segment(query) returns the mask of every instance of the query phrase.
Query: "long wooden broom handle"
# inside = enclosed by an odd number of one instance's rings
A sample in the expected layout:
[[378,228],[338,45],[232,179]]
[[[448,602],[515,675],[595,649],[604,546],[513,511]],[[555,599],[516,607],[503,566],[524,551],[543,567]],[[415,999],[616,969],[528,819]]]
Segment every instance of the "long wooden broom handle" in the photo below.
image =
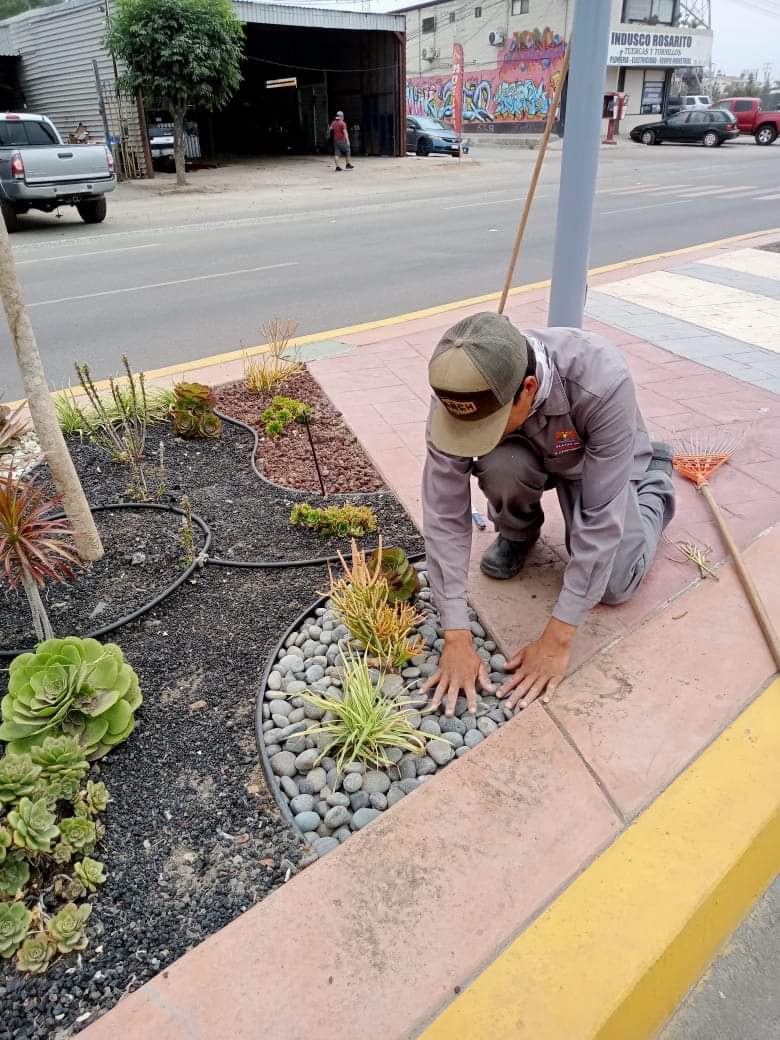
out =
[[505,308],[521,245],[529,218],[531,208],[553,126],[569,67],[571,47],[571,39],[565,52],[556,89],[548,113],[544,132],[537,155],[534,171],[517,231],[511,257],[498,308],[498,313],[502,314]]
[[735,541],[725,518],[722,513],[709,485],[705,482],[699,489],[709,505],[722,537],[732,557],[734,565],[752,609],[765,637],[776,666],[780,671],[780,639],[753,580],[745,564],[740,550]]

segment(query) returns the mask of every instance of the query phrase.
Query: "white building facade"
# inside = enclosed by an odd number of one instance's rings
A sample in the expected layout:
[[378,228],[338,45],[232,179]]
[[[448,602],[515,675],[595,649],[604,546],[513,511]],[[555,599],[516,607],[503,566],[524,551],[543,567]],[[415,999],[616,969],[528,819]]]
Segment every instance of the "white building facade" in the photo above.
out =
[[[464,47],[464,132],[525,133],[541,130],[554,93],[573,21],[574,0],[435,0],[405,9],[407,32],[407,114],[449,119],[452,111],[452,45],[459,43]],[[680,94],[702,93],[701,78],[711,59],[712,31],[703,21],[688,14],[680,0],[614,0],[604,90],[626,92],[628,102],[619,129],[623,134],[639,123],[661,119]]]

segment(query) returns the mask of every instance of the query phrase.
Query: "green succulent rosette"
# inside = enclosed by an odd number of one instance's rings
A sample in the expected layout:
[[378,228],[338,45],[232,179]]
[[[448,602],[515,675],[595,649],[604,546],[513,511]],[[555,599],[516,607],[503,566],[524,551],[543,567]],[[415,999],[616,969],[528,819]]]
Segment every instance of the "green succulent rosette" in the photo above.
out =
[[35,765],[29,755],[5,755],[0,760],[0,803],[14,802],[22,797],[31,795],[35,791],[37,782],[41,774],[41,768]]
[[43,798],[33,801],[25,797],[20,800],[16,809],[10,811],[7,816],[7,824],[11,831],[13,844],[19,848],[37,852],[50,852],[52,841],[61,833],[55,823],[55,815],[49,810],[46,800]]
[[0,957],[7,959],[13,955],[25,939],[32,919],[32,914],[20,901],[0,903]]
[[16,960],[16,966],[19,971],[32,974],[41,974],[45,972],[54,953],[55,949],[45,934],[39,933],[28,937],[22,944],[17,953]]
[[57,914],[48,921],[47,928],[50,939],[61,954],[85,949],[88,943],[88,939],[86,935],[86,923],[92,911],[92,906],[87,903],[77,907],[74,903],[69,903]]
[[[142,702],[137,673],[125,662],[121,649],[115,644],[100,644],[97,640],[69,637],[45,641],[39,644],[34,653],[23,654],[14,659],[9,670],[8,692],[0,704],[0,739],[7,742],[7,753],[24,754],[41,745],[49,738],[69,737],[76,742],[84,758],[91,761],[99,758],[127,738],[134,727],[134,713]],[[57,753],[53,752],[49,767],[57,769]],[[60,752],[68,759],[66,745],[60,745]],[[65,772],[75,767],[63,765]]]
[[18,892],[23,891],[30,879],[30,870],[28,862],[18,854],[10,853],[0,865],[0,895],[5,895],[14,898]]

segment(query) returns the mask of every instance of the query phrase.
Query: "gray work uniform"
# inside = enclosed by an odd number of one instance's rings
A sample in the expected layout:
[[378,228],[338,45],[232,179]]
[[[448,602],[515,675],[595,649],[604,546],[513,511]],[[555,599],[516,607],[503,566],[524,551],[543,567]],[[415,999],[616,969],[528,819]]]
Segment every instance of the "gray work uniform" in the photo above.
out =
[[629,598],[641,582],[653,558],[664,527],[674,515],[674,489],[670,475],[659,469],[647,470],[653,453],[627,365],[619,350],[604,338],[574,328],[528,330],[528,335],[546,347],[554,372],[548,397],[517,431],[503,439],[493,451],[477,459],[452,456],[436,450],[427,434],[427,452],[422,485],[424,531],[431,588],[445,629],[468,628],[466,593],[472,529],[470,477],[474,474],[490,504],[489,515],[499,533],[517,542],[536,538],[543,522],[541,499],[544,489],[555,486],[565,521],[569,559],[553,617],[578,626],[589,609],[599,602],[620,603]]

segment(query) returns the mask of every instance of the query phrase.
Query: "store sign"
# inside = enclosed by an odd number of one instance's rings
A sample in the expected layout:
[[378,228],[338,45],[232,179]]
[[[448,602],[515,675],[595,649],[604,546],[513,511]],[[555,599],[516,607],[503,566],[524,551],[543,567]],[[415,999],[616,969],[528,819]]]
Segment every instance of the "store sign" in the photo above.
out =
[[266,89],[291,88],[297,88],[297,77],[289,77],[277,79],[267,80],[265,83]]
[[671,31],[665,32],[652,31],[616,30],[611,32],[608,56],[608,66],[665,67],[696,67],[708,65],[711,59],[712,36]]

